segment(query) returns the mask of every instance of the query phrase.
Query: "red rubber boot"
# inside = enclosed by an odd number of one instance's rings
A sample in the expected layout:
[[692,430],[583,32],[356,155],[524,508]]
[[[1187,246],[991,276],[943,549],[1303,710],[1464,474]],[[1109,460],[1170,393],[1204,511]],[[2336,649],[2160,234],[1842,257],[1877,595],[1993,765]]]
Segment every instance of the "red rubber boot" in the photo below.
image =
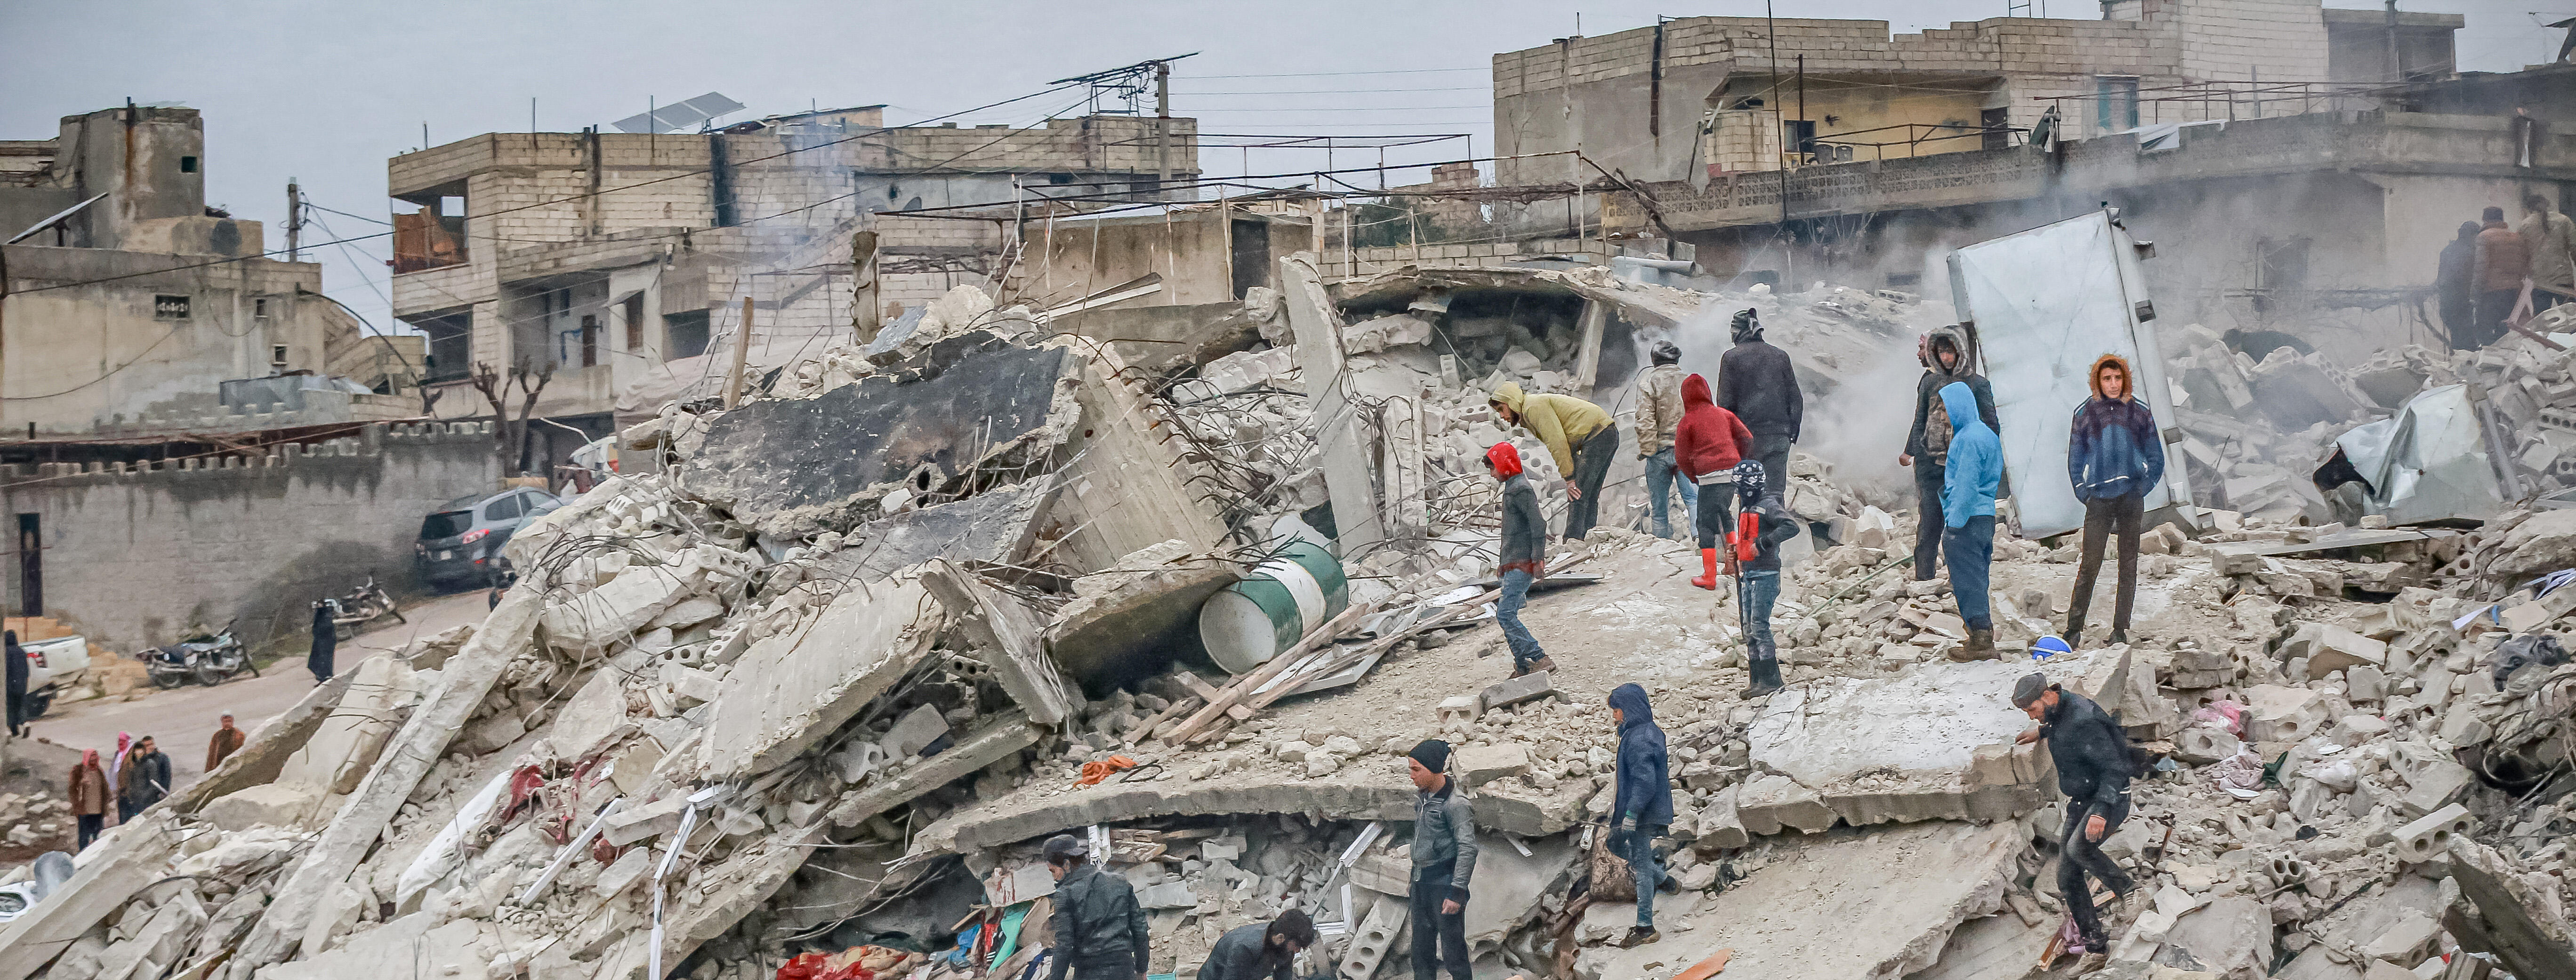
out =
[[1716,548],[1704,548],[1699,550],[1703,560],[1704,572],[1702,576],[1692,579],[1690,584],[1703,589],[1715,590],[1718,561]]

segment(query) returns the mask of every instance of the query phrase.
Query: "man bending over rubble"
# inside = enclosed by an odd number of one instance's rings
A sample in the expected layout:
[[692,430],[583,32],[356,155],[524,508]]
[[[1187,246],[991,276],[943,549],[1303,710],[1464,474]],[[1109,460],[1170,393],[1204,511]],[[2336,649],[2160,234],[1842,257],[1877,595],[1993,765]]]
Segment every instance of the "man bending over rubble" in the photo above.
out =
[[1064,833],[1050,838],[1042,846],[1042,855],[1059,884],[1053,896],[1053,956],[1049,980],[1065,980],[1069,970],[1078,980],[1141,980],[1148,974],[1150,951],[1147,918],[1125,877],[1105,874],[1088,857],[1088,845],[1080,838]]
[[1989,575],[1995,526],[1996,498],[2003,470],[1999,437],[1980,420],[1970,385],[1954,381],[1938,391],[1953,429],[1945,471],[1942,503],[1945,526],[1942,544],[1955,603],[1969,633],[1965,644],[1954,653],[1954,659],[1973,660],[1990,658],[1994,652]]
[[1493,476],[1502,483],[1502,528],[1498,570],[1502,590],[1496,605],[1496,618],[1514,658],[1514,677],[1553,669],[1553,663],[1519,617],[1532,583],[1545,573],[1545,534],[1542,511],[1514,446],[1507,441],[1490,446],[1487,456]]
[[1411,843],[1412,870],[1409,889],[1412,960],[1415,980],[1437,980],[1440,966],[1445,965],[1453,980],[1473,980],[1463,914],[1477,853],[1472,808],[1444,771],[1451,751],[1446,741],[1431,739],[1419,743],[1408,755],[1408,772],[1419,793]]
[[1269,924],[1253,923],[1223,933],[1198,973],[1198,980],[1295,980],[1294,961],[1298,954],[1315,943],[1317,933],[1309,918],[1303,911],[1291,908]]
[[1643,687],[1630,682],[1613,690],[1608,698],[1619,739],[1616,772],[1615,822],[1610,837],[1611,850],[1627,861],[1633,873],[1636,898],[1637,923],[1619,944],[1625,949],[1659,940],[1653,920],[1654,893],[1669,886],[1679,891],[1657,862],[1652,843],[1667,833],[1674,816],[1665,735],[1653,721],[1652,708]]
[[1586,537],[1596,521],[1601,489],[1620,440],[1611,416],[1598,406],[1577,397],[1547,393],[1527,394],[1514,382],[1504,382],[1497,387],[1488,403],[1508,422],[1526,428],[1544,443],[1566,483],[1570,503],[1563,536],[1577,541]]
[[2057,883],[2087,951],[2073,975],[2100,968],[2107,959],[2108,935],[2096,911],[2086,879],[2087,874],[2107,885],[2125,906],[2138,891],[2129,877],[2100,849],[2099,843],[2116,831],[2129,812],[2131,768],[2127,736],[2118,723],[2091,700],[2050,683],[2044,674],[2035,672],[2018,679],[2011,701],[2040,725],[2017,736],[2016,744],[2027,744],[2046,738],[2067,808]]
[[2156,423],[2146,405],[2132,396],[2132,378],[2128,362],[2116,355],[2104,355],[2095,362],[2090,380],[2093,393],[2077,410],[2072,421],[2067,466],[2075,493],[2087,510],[2064,640],[2073,648],[2078,648],[2108,538],[2116,538],[2118,565],[2114,614],[2109,644],[2127,643],[2135,595],[2144,496],[2160,482],[2165,461]]

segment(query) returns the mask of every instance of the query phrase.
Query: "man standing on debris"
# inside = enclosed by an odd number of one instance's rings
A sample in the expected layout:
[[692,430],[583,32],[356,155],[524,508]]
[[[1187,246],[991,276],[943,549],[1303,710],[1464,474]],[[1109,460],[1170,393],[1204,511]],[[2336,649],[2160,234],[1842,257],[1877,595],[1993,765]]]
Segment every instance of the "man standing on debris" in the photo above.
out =
[[333,607],[329,599],[313,603],[312,636],[308,659],[308,669],[314,675],[316,687],[327,682],[334,676],[334,660],[336,648],[336,624],[333,619]]
[[1677,364],[1682,352],[1669,340],[1657,341],[1650,350],[1651,367],[1639,375],[1636,387],[1639,402],[1635,410],[1635,437],[1639,458],[1643,460],[1655,536],[1667,539],[1674,538],[1667,505],[1677,482],[1683,507],[1683,524],[1689,525],[1696,513],[1699,494],[1696,484],[1682,475],[1676,456],[1677,428],[1688,411],[1682,391],[1685,376]]
[[1734,346],[1720,358],[1716,403],[1739,417],[1755,436],[1755,447],[1748,457],[1760,460],[1769,476],[1786,488],[1791,447],[1799,438],[1803,413],[1803,399],[1790,358],[1785,351],[1764,341],[1756,310],[1749,308],[1736,312],[1730,326]]
[[1774,693],[1784,686],[1778,663],[1776,641],[1770,627],[1771,614],[1780,591],[1780,545],[1802,532],[1801,522],[1784,506],[1778,481],[1770,480],[1759,461],[1745,460],[1736,467],[1735,484],[1741,509],[1728,558],[1729,570],[1740,579],[1739,599],[1751,682],[1741,696],[1748,700]]
[[119,774],[119,802],[120,824],[127,822],[145,809],[168,795],[172,783],[170,759],[159,751],[153,738],[146,735],[135,743],[126,755]]
[[1507,422],[1526,428],[1544,443],[1565,481],[1570,502],[1563,536],[1576,541],[1585,538],[1596,521],[1600,491],[1620,441],[1611,416],[1597,405],[1582,399],[1549,393],[1527,394],[1514,382],[1502,382],[1488,402]]
[[1675,434],[1676,462],[1687,482],[1698,486],[1695,519],[1698,545],[1703,562],[1703,575],[1690,581],[1697,587],[1714,590],[1718,574],[1720,537],[1732,547],[1733,533],[1730,501],[1736,468],[1753,446],[1753,435],[1739,418],[1714,404],[1708,382],[1698,374],[1690,374],[1682,383],[1681,396],[1685,411]]
[[226,712],[220,716],[219,729],[210,738],[204,772],[211,773],[227,758],[242,747],[246,740],[246,734],[236,727],[233,714]]
[[1940,506],[1945,462],[1952,432],[1946,411],[1934,411],[1937,391],[1951,382],[1967,383],[1975,397],[1980,419],[1999,434],[2000,426],[1989,382],[1975,371],[1964,332],[1956,326],[1941,326],[1925,334],[1919,356],[1926,370],[1918,381],[1915,411],[1907,442],[1898,459],[1900,467],[1913,467],[1917,491],[1918,526],[1914,550],[1913,575],[1918,582],[1935,578],[1941,535]]
[[2552,207],[2540,193],[2526,193],[2521,201],[2525,219],[2517,230],[2529,250],[2533,311],[2537,313],[2563,303],[2576,302],[2576,222]]
[[0,634],[0,655],[5,655],[5,718],[8,734],[12,737],[23,737],[23,705],[31,675],[27,655],[19,643],[15,631],[11,630]]
[[2089,379],[2093,393],[2077,410],[2071,424],[2067,466],[2074,493],[2087,509],[2081,551],[2063,640],[2078,649],[2108,537],[2116,536],[2118,561],[2117,590],[2109,644],[2126,643],[2134,603],[2144,496],[2160,482],[2166,460],[2149,407],[2134,396],[2131,369],[2123,357],[2105,354],[2095,362]]
[[2478,328],[2475,317],[2475,305],[2478,289],[2475,278],[2480,222],[2467,221],[2460,224],[2456,239],[2444,247],[2440,254],[2436,281],[2438,314],[2453,350],[2474,350]]
[[1444,964],[1453,980],[1473,980],[1463,914],[1478,850],[1471,807],[1444,771],[1452,749],[1444,740],[1423,740],[1408,755],[1408,772],[1419,792],[1411,844],[1412,869],[1409,891],[1414,980],[1438,980],[1439,970]]
[[1623,949],[1659,940],[1653,919],[1654,894],[1672,884],[1661,868],[1653,847],[1654,841],[1668,833],[1674,815],[1665,734],[1655,723],[1646,691],[1633,682],[1616,687],[1608,697],[1619,740],[1616,768],[1615,822],[1609,842],[1611,850],[1629,863],[1635,883],[1637,924],[1619,943]]
[[1985,659],[1993,654],[1993,624],[1990,612],[1989,576],[1995,526],[1995,504],[2002,473],[2002,457],[1998,435],[1977,416],[1974,396],[1968,384],[1954,381],[1938,390],[1952,428],[1942,500],[1945,529],[1942,543],[1955,602],[1968,631],[1966,643],[1953,654],[1963,660]]
[[2502,207],[2489,206],[2483,212],[2483,230],[2478,234],[2474,279],[2478,289],[2476,316],[2478,327],[2475,346],[2482,347],[2501,339],[2509,330],[2507,323],[2530,271],[2530,244],[2505,224]]
[[2138,891],[2132,881],[2098,846],[2116,831],[2129,812],[2131,764],[2128,738],[2119,724],[2091,700],[2050,682],[2044,674],[2034,672],[2017,680],[2012,703],[2040,725],[2017,736],[2016,744],[2029,744],[2045,737],[2065,801],[2066,821],[2061,833],[2062,857],[2056,881],[2087,951],[2074,976],[2102,966],[2109,935],[2098,917],[2086,879],[2087,874],[2107,885],[2124,904]]
[[1080,980],[1140,980],[1149,973],[1149,939],[1147,918],[1126,878],[1103,873],[1090,858],[1088,845],[1075,835],[1061,834],[1044,841],[1041,854],[1058,883],[1052,898],[1054,908],[1051,925],[1054,941],[1049,980],[1065,980],[1069,970]]
[[1315,944],[1317,933],[1309,918],[1303,911],[1291,908],[1268,924],[1252,923],[1228,931],[1221,936],[1197,974],[1199,980],[1295,980],[1294,962],[1299,953]]
[[1498,572],[1502,587],[1496,606],[1496,618],[1515,661],[1514,677],[1554,669],[1552,661],[1518,615],[1525,606],[1530,588],[1545,572],[1545,534],[1542,510],[1523,468],[1517,449],[1509,442],[1498,442],[1488,450],[1487,457],[1493,476],[1502,483],[1501,535]]

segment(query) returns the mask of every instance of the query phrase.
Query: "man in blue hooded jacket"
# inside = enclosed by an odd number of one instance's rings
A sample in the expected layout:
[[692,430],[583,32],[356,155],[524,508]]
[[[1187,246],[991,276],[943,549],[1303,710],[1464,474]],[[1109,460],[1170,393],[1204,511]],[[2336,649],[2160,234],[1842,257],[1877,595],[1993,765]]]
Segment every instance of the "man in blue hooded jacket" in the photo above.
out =
[[2107,542],[2116,541],[2118,569],[2110,644],[2126,643],[2134,605],[2145,497],[2162,479],[2165,452],[2149,407],[2136,397],[2129,364],[2118,355],[2104,355],[2095,362],[2090,383],[2094,395],[2078,407],[2071,422],[2068,460],[2069,480],[2087,512],[2064,640],[2072,647],[2079,645]]
[[1969,631],[1966,643],[1952,653],[1953,658],[1967,661],[1993,657],[1993,623],[1990,611],[1989,569],[1995,528],[1996,498],[2004,465],[1998,436],[1982,422],[1971,386],[1954,381],[1938,391],[1953,428],[1942,496],[1944,524],[1942,548],[1959,614]]
[[1626,949],[1660,939],[1653,925],[1653,902],[1656,891],[1672,884],[1662,870],[1653,849],[1653,842],[1667,833],[1674,816],[1665,734],[1653,721],[1652,710],[1645,690],[1632,682],[1615,688],[1608,699],[1619,734],[1614,812],[1616,816],[1610,839],[1611,849],[1630,864],[1637,894],[1637,923],[1619,944]]

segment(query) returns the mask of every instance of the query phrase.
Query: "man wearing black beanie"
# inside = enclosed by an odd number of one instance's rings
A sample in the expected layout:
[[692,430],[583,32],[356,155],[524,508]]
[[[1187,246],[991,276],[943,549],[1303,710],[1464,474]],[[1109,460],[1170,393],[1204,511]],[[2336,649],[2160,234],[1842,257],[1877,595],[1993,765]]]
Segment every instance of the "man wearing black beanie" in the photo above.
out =
[[1437,980],[1439,967],[1445,964],[1453,980],[1473,980],[1464,928],[1464,912],[1477,853],[1472,811],[1444,770],[1452,750],[1445,741],[1428,738],[1408,753],[1408,773],[1419,791],[1411,848],[1413,865],[1409,892],[1414,980]]

